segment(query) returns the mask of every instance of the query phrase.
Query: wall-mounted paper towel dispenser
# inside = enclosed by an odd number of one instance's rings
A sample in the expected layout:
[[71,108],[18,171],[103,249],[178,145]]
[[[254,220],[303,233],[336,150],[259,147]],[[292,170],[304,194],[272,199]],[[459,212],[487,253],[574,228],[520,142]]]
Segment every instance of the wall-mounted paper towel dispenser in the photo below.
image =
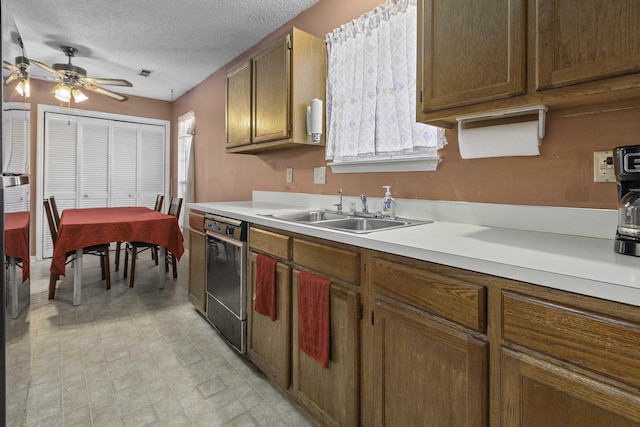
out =
[[539,147],[545,132],[545,116],[548,109],[545,105],[532,106],[465,116],[457,117],[458,125],[458,137],[460,153],[463,159],[513,156],[532,156],[540,154]]
[[307,108],[307,134],[312,136],[312,143],[319,143],[321,138],[323,123],[322,116],[323,118],[323,104],[322,100],[316,98],[312,100],[311,99],[310,104]]

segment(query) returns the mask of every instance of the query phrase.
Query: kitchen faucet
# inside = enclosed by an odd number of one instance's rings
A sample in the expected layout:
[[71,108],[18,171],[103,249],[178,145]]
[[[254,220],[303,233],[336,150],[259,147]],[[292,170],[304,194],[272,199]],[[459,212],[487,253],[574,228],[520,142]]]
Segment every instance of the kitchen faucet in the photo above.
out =
[[363,193],[360,198],[361,198],[362,204],[362,211],[364,214],[368,214],[367,199],[365,195]]
[[337,207],[337,213],[340,214],[342,213],[342,206],[343,206],[342,202],[342,198],[343,190],[341,189],[339,189],[339,192],[340,200],[338,204],[335,204],[333,205]]

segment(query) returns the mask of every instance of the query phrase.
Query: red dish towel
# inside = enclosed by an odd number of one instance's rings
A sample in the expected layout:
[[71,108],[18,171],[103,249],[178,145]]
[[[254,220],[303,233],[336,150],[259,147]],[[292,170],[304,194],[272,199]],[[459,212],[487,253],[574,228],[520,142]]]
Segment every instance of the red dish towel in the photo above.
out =
[[262,254],[258,254],[257,258],[256,275],[256,293],[254,310],[258,313],[270,317],[271,321],[276,321],[276,288],[275,284],[276,272],[276,268],[277,260]]
[[303,271],[299,275],[299,315],[300,319],[299,332],[299,339],[300,349],[320,363],[323,368],[328,368],[330,351],[330,281]]

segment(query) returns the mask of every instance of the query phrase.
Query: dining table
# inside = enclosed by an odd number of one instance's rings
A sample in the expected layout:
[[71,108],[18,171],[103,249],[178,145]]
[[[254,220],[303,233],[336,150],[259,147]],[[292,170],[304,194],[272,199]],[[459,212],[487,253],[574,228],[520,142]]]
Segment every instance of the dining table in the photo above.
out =
[[[9,310],[12,318],[17,318],[19,311],[19,304],[18,297],[20,285],[28,281],[30,276],[29,241],[29,226],[30,222],[29,211],[20,211],[16,212],[8,212],[4,214],[4,238],[5,256],[8,257],[9,265],[9,278],[10,278],[8,291],[9,295]],[[22,270],[21,280],[18,278],[16,266],[21,262]],[[29,293],[22,292],[28,298]]]
[[[51,274],[65,275],[65,267],[68,254],[75,251],[75,264],[73,295],[73,305],[81,305],[82,275],[82,262],[83,248],[101,244],[125,241],[139,241],[159,245],[159,259],[165,259],[167,249],[179,260],[184,252],[183,237],[176,217],[144,207],[105,207],[103,208],[83,208],[65,209],[61,216],[57,239],[54,248],[50,270]],[[159,288],[164,288],[166,272],[164,263],[158,263]]]

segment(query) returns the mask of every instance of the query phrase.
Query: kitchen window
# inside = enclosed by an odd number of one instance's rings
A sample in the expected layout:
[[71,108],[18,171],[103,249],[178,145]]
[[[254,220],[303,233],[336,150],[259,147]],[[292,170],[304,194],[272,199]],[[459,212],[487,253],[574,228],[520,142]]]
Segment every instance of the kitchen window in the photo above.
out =
[[435,170],[440,159],[437,152],[446,142],[443,129],[416,122],[416,24],[417,16],[415,0],[390,0],[368,13],[334,30],[326,36],[329,59],[327,89],[327,135],[326,158],[334,173],[424,170]]

